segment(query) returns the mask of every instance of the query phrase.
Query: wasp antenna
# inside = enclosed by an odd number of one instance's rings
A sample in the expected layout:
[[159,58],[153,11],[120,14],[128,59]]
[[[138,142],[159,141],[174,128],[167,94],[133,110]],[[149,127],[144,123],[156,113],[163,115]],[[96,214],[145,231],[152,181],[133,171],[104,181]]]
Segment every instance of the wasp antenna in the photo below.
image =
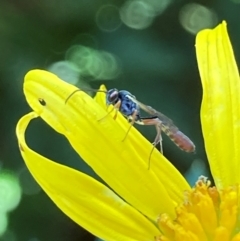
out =
[[81,91],[87,91],[100,92],[107,93],[107,91],[94,89],[88,88],[81,88],[83,89],[78,89],[74,91],[69,95],[65,101],[65,105],[68,101],[76,92]]
[[76,92],[81,91],[83,90],[78,89],[74,91],[67,97],[67,99],[65,101],[65,105],[67,102]]
[[107,93],[107,91],[103,90],[96,89],[88,88],[83,88],[85,87],[81,88],[82,91],[86,91],[99,92]]

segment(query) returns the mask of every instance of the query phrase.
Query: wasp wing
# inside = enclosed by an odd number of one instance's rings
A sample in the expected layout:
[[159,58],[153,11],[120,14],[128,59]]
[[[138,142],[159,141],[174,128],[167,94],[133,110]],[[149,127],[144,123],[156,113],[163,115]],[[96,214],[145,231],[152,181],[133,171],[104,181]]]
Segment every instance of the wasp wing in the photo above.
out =
[[161,122],[161,128],[164,132],[178,147],[184,151],[189,152],[194,152],[195,150],[195,146],[193,142],[183,133],[175,126],[172,120],[160,112],[151,107],[144,104],[134,98],[130,96],[128,96],[131,100],[135,102],[141,109],[148,113],[152,116],[159,118],[159,119]]
[[178,129],[174,124],[172,120],[162,113],[156,110],[150,106],[144,104],[131,96],[128,96],[128,98],[129,98],[137,104],[138,104],[139,107],[147,113],[151,115],[152,116],[159,118],[161,120],[162,124],[163,125],[171,129],[173,130],[171,131],[177,131]]

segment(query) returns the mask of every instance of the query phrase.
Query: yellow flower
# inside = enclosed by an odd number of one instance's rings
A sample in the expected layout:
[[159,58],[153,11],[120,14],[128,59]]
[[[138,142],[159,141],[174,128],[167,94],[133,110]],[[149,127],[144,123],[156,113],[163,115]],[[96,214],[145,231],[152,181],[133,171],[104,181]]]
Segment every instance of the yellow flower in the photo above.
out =
[[[226,23],[224,22],[213,30],[205,30],[199,33],[196,41],[197,57],[203,85],[203,99],[201,113],[202,125],[206,148],[216,187],[210,187],[210,183],[203,176],[198,180],[195,187],[191,189],[186,181],[164,156],[155,150],[151,157],[151,167],[148,171],[148,158],[153,146],[133,127],[124,141],[122,141],[130,125],[119,113],[115,121],[112,117],[113,113],[107,114],[103,93],[98,93],[95,101],[83,92],[78,92],[65,103],[66,98],[77,88],[60,80],[57,76],[42,70],[32,70],[26,75],[24,83],[24,92],[27,100],[33,111],[21,118],[17,126],[17,134],[21,153],[31,173],[44,190],[60,209],[80,225],[99,237],[109,241],[149,241],[153,240],[164,241],[240,241],[239,224],[239,186],[240,172],[239,168],[240,142],[240,98],[239,94],[240,86],[239,77],[231,46],[226,29]],[[88,176],[80,172],[52,161],[40,155],[29,148],[25,141],[25,131],[30,121],[39,116],[57,131],[65,136],[75,150],[111,188],[111,189]]]

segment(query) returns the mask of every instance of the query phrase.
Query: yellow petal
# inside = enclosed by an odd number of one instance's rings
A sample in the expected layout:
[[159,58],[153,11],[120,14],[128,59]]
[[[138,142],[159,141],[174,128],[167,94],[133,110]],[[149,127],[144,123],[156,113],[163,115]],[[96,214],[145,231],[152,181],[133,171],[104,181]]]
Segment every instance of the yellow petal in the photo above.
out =
[[[173,217],[175,214],[174,210],[176,199],[182,197],[182,191],[190,187],[179,173],[157,150],[153,152],[151,170],[147,171],[148,160],[152,145],[133,128],[130,132],[125,141],[122,141],[129,127],[126,120],[123,120],[127,128],[124,129],[102,108],[90,97],[83,92],[78,92],[70,98],[65,105],[65,99],[77,88],[59,79],[57,76],[46,71],[38,70],[32,70],[26,75],[24,85],[24,92],[28,102],[35,112],[39,114],[46,122],[56,130],[66,136],[73,147],[81,156],[94,170],[101,177],[122,197],[128,202],[150,218],[156,220],[159,214],[163,212],[167,212]],[[42,98],[46,103],[41,106]]]
[[[95,101],[101,106],[105,109],[107,108],[106,103],[106,94],[105,94],[102,92],[97,92],[94,98]],[[106,87],[104,86],[106,85],[101,85],[99,89],[101,91],[107,91]]]
[[239,167],[240,163],[240,104],[240,86],[239,75],[233,52],[226,28],[226,22],[224,22],[212,30],[203,30],[197,35],[196,44],[197,57],[203,88],[203,97],[201,111],[201,118],[205,145],[211,169],[216,186],[220,189],[239,182],[240,180],[240,171]]
[[25,131],[30,121],[38,116],[32,112],[21,118],[17,126],[17,134],[21,153],[31,173],[44,190],[63,212],[73,219],[77,223],[95,235],[103,239],[111,241],[119,240],[128,241],[140,241],[153,240],[155,235],[159,235],[159,231],[149,220],[120,198],[112,191],[101,183],[86,175],[71,168],[56,163],[40,155],[29,148],[25,141]]

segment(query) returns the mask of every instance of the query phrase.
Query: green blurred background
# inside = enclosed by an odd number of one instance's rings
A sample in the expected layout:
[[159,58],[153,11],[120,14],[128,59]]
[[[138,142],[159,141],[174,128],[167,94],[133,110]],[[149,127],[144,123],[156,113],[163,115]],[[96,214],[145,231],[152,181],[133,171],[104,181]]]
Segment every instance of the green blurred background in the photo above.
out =
[[[187,154],[178,149],[167,137],[163,136],[164,155],[176,166],[192,185],[201,173],[211,178],[204,148],[199,115],[202,91],[196,60],[194,46],[196,33],[201,29],[214,27],[223,20],[227,22],[237,61],[240,57],[240,24],[240,0],[197,1],[175,0],[129,0],[125,1],[111,0],[38,0],[6,1],[0,0],[0,111],[1,115],[0,156],[0,241],[35,241],[98,240],[74,223],[58,209],[35,182],[26,168],[18,150],[15,128],[18,119],[31,110],[25,100],[22,89],[24,75],[31,69],[37,68],[49,70],[65,80],[78,86],[97,88],[103,83],[109,88],[126,89],[132,93],[142,102],[152,106],[173,119],[176,125],[193,140],[197,148],[195,154]],[[97,178],[93,172],[77,155],[65,139],[56,133],[41,120],[36,120],[30,127],[27,134],[27,139],[33,149],[50,158],[83,171]],[[154,127],[136,127],[152,142],[156,134]]]

